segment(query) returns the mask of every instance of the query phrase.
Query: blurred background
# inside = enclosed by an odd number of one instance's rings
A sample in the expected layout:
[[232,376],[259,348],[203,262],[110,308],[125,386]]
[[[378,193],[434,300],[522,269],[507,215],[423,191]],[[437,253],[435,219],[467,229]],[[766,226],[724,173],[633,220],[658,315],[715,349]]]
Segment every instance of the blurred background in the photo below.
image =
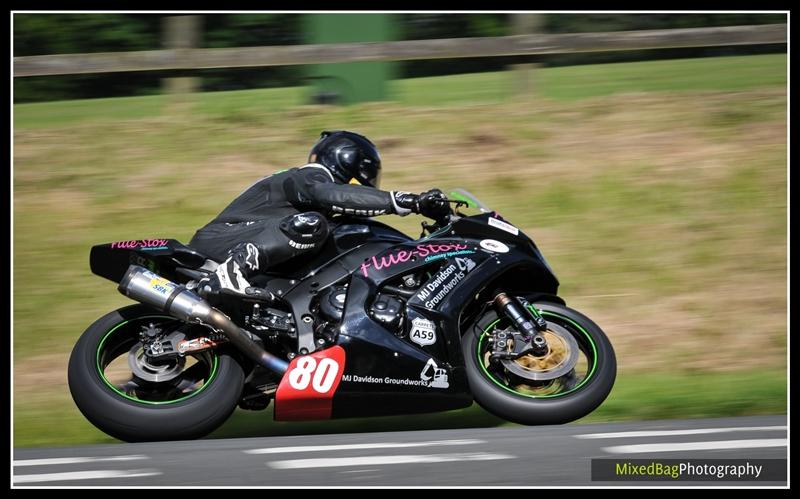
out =
[[[787,337],[787,93],[786,14],[191,14],[13,14],[13,259],[14,446],[21,447],[113,442],[87,422],[73,405],[66,383],[68,355],[83,329],[105,313],[130,303],[112,283],[89,273],[88,258],[92,244],[143,238],[175,238],[185,242],[247,186],[271,172],[303,164],[321,129],[347,129],[365,134],[379,146],[384,164],[383,189],[415,191],[464,187],[534,238],[562,282],[560,294],[568,304],[593,318],[608,334],[619,356],[618,380],[608,400],[582,422],[786,413]],[[317,423],[273,423],[271,411],[237,412],[213,437],[507,425],[476,407],[417,418],[380,418]],[[485,44],[423,42],[411,59],[318,64],[307,44],[453,39],[469,37]],[[552,38],[550,53],[522,52],[509,36],[562,35],[599,32],[589,43],[582,37]],[[250,57],[236,47],[296,47],[279,58],[266,48],[260,60],[281,61],[265,67],[242,61]],[[171,50],[185,63],[171,65],[124,52]],[[659,37],[621,40],[615,32],[676,29]],[[381,220],[417,236],[419,219],[385,217]],[[191,57],[204,49],[233,49],[222,56]],[[330,56],[356,58],[362,49],[353,47]],[[65,59],[58,54],[87,54]]]

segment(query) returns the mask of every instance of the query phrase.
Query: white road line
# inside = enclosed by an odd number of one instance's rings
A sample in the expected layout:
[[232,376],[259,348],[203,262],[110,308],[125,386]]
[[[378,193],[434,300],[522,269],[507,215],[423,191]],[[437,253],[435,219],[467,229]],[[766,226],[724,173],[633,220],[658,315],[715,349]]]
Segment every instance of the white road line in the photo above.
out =
[[637,437],[667,436],[678,435],[688,435],[746,431],[775,431],[786,430],[788,426],[764,426],[760,427],[741,427],[719,428],[690,429],[680,430],[633,431],[624,432],[602,433],[574,435],[575,438],[584,439],[630,438]]
[[108,461],[127,461],[148,459],[148,457],[144,455],[130,455],[126,456],[114,456],[102,457],[98,456],[94,457],[77,457],[55,458],[41,459],[19,460],[12,461],[15,467],[51,465],[64,464],[69,464],[95,462]]
[[671,443],[660,443],[616,446],[603,448],[605,452],[618,454],[637,453],[671,452],[678,451],[710,450],[729,449],[761,448],[772,447],[783,447],[787,446],[787,439],[755,439],[751,440],[735,440],[715,441],[693,442]]
[[160,471],[143,469],[145,470],[101,470],[69,472],[41,474],[23,475],[16,475],[12,478],[14,484],[61,481],[118,478],[129,478],[162,475]]
[[242,451],[248,454],[271,454],[301,452],[313,452],[337,450],[371,449],[388,448],[400,448],[417,447],[440,446],[467,445],[473,445],[487,443],[483,440],[467,439],[462,440],[451,440],[401,443],[395,442],[375,443],[311,446],[301,446],[253,449]]
[[504,454],[480,453],[471,454],[450,454],[428,455],[395,455],[336,458],[303,459],[268,462],[268,466],[275,469],[294,469],[360,466],[366,465],[370,466],[388,464],[412,464],[469,461],[481,461],[511,459],[515,456]]

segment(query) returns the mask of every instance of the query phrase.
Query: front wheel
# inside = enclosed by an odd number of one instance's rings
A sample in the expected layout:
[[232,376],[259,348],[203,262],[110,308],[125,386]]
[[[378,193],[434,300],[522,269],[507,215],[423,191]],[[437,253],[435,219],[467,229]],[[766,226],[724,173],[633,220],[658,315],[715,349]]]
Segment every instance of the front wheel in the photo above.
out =
[[469,384],[475,400],[486,410],[512,422],[528,425],[560,424],[569,422],[587,415],[601,404],[609,394],[616,377],[616,360],[612,346],[603,331],[592,321],[581,313],[560,304],[540,302],[532,304],[547,322],[548,328],[542,334],[548,342],[548,352],[537,357],[529,354],[504,364],[491,358],[499,334],[515,332],[511,320],[492,311],[482,316],[475,327],[463,335],[462,342]]
[[234,410],[242,392],[244,377],[243,369],[234,357],[222,351],[210,350],[154,361],[145,356],[142,338],[155,337],[167,338],[172,334],[180,334],[188,338],[200,336],[208,332],[203,326],[187,324],[143,305],[132,305],[110,313],[99,319],[85,331],[73,349],[68,368],[68,383],[74,401],[85,417],[99,429],[116,438],[126,441],[176,440],[198,438],[214,430],[226,420]]

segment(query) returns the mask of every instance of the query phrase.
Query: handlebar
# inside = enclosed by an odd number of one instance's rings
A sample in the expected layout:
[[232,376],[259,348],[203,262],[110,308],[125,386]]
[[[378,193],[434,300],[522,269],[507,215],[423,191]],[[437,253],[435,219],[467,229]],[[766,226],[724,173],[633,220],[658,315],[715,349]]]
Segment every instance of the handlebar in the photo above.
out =
[[425,221],[421,222],[422,230],[421,237],[425,237],[426,233],[430,234],[453,222],[463,215],[455,211],[462,206],[469,206],[469,204],[462,200],[454,200],[448,199],[445,195],[440,199],[445,203],[455,205],[453,209],[450,209],[448,214],[444,215],[441,219],[434,220],[434,224],[429,224]]

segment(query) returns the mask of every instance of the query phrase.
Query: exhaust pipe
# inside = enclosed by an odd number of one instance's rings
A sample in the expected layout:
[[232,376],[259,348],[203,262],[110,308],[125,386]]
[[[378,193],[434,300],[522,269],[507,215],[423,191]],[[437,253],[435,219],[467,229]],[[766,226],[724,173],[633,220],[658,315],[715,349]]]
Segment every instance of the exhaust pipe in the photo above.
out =
[[172,282],[140,266],[130,265],[118,288],[121,293],[137,301],[152,306],[181,320],[206,324],[222,331],[234,345],[256,363],[280,375],[284,374],[288,368],[288,363],[266,351],[253,341],[246,332],[233,323],[227,316],[209,304],[205,300],[183,286]]

